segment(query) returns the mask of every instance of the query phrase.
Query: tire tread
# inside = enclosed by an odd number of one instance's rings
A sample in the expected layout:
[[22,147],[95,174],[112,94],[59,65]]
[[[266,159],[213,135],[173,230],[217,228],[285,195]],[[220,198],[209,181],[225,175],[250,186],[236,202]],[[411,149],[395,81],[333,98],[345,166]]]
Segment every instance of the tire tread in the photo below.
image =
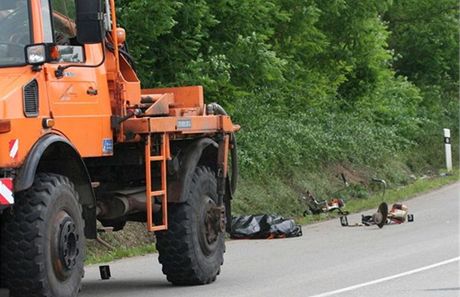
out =
[[217,275],[220,271],[220,266],[223,262],[223,255],[218,255],[216,269],[210,273],[201,267],[199,262],[194,254],[196,248],[194,245],[191,225],[192,221],[193,206],[189,200],[194,198],[194,192],[202,178],[206,178],[206,176],[214,176],[214,172],[209,167],[197,167],[193,176],[189,192],[189,198],[185,203],[168,205],[168,214],[169,226],[168,231],[156,232],[156,246],[159,253],[159,261],[163,266],[162,271],[167,276],[167,280],[176,285],[199,285],[208,284],[215,281]]
[[[45,209],[53,202],[52,197],[53,189],[60,185],[67,185],[74,195],[78,200],[78,195],[73,185],[68,178],[57,174],[39,173],[36,177],[33,185],[30,189],[18,194],[12,212],[3,214],[0,218],[0,287],[9,288],[11,297],[20,296],[40,297],[48,296],[45,278],[44,247],[39,239],[45,236],[40,230],[40,226],[39,221],[45,221]],[[81,212],[81,205],[79,204]]]

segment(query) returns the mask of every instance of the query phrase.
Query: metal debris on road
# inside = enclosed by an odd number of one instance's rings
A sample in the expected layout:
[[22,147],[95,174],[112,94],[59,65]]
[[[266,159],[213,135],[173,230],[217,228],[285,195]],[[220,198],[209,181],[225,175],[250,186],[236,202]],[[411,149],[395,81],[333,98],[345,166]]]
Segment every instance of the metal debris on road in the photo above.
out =
[[348,227],[371,226],[376,225],[380,228],[383,228],[384,225],[397,224],[401,224],[405,222],[414,222],[414,215],[408,213],[408,208],[406,205],[399,203],[395,203],[389,211],[388,206],[386,202],[382,202],[377,210],[374,214],[370,215],[362,215],[361,223],[356,223],[351,225],[348,223],[348,219],[346,215],[340,217],[340,222],[343,227]]

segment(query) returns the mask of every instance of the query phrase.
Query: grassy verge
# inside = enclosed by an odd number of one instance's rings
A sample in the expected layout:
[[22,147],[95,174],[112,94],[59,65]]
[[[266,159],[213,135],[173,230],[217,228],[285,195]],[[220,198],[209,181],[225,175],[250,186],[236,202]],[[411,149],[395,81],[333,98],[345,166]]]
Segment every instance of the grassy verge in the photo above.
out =
[[122,231],[103,233],[99,234],[100,238],[106,243],[106,247],[94,240],[87,240],[87,256],[86,265],[109,262],[118,259],[128,257],[144,255],[146,254],[155,252],[154,235],[146,231],[145,223],[128,222]]
[[112,251],[108,251],[103,254],[90,254],[87,258],[85,262],[86,265],[111,262],[111,261],[123,258],[136,256],[140,256],[156,252],[156,248],[155,248],[154,244],[145,244],[140,246],[134,247],[124,248],[126,247],[116,248]]
[[[135,225],[133,224],[128,226],[126,231],[119,232],[122,235],[114,234],[106,234],[103,239],[107,241],[115,247],[112,251],[94,242],[90,242],[86,262],[87,265],[110,262],[114,260],[127,257],[140,256],[156,252],[152,238],[146,235],[142,224]],[[406,186],[387,190],[384,200],[388,203],[400,202],[411,198],[417,195],[455,182],[459,180],[459,171],[455,170],[452,175],[427,179],[420,179]],[[380,193],[366,198],[357,198],[347,201],[346,208],[350,213],[354,213],[370,209],[376,208],[382,200]],[[322,214],[320,215],[312,215],[305,217],[297,217],[296,221],[303,225],[338,217],[337,214]],[[145,237],[144,239],[136,241],[124,238],[129,236],[133,237]],[[132,246],[126,245],[126,242],[134,242]],[[123,232],[130,234],[123,236]]]

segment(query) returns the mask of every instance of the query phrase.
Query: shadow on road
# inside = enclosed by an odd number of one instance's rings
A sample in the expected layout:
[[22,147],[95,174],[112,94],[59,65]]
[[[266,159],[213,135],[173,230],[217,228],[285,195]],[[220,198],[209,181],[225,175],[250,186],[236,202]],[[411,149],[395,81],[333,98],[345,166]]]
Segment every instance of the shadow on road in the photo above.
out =
[[[152,292],[162,291],[166,294],[169,296],[186,293],[191,293],[190,294],[199,292],[203,290],[203,286],[175,286],[171,284],[164,279],[153,280],[119,279],[113,278],[109,280],[84,280],[79,296],[83,297],[88,296],[114,296],[112,297],[121,296],[151,296]],[[215,282],[206,286],[206,290],[213,290],[212,287],[219,282]],[[170,291],[171,293],[165,293],[166,291]]]
[[157,290],[161,289],[166,290],[176,288],[165,281],[159,281],[152,280],[148,281],[128,280],[120,280],[112,279],[104,281],[100,280],[89,280],[84,282],[82,288],[81,293],[85,295],[87,294],[91,295],[100,292],[116,292],[119,294],[125,292],[128,294],[126,296],[133,292],[151,291],[153,289]]

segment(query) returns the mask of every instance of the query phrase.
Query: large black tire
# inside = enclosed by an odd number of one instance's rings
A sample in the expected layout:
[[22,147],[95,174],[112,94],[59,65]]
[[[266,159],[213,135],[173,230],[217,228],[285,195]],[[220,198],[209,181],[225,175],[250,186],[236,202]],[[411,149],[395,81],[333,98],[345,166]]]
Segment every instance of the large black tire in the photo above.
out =
[[169,227],[168,231],[156,232],[156,245],[159,252],[159,261],[163,267],[163,272],[167,277],[168,281],[176,285],[201,285],[213,282],[220,271],[220,267],[223,263],[223,255],[225,251],[225,233],[221,232],[210,234],[206,226],[206,215],[209,209],[218,205],[217,184],[215,174],[209,167],[197,167],[194,173],[185,203],[168,205],[168,215]]
[[78,294],[84,270],[84,221],[82,217],[82,208],[78,201],[78,195],[72,183],[65,177],[59,175],[41,173],[36,176],[33,186],[26,191],[18,194],[12,211],[3,214],[1,219],[0,234],[0,287],[7,287],[10,291],[11,297],[27,296],[34,297],[73,297]]

